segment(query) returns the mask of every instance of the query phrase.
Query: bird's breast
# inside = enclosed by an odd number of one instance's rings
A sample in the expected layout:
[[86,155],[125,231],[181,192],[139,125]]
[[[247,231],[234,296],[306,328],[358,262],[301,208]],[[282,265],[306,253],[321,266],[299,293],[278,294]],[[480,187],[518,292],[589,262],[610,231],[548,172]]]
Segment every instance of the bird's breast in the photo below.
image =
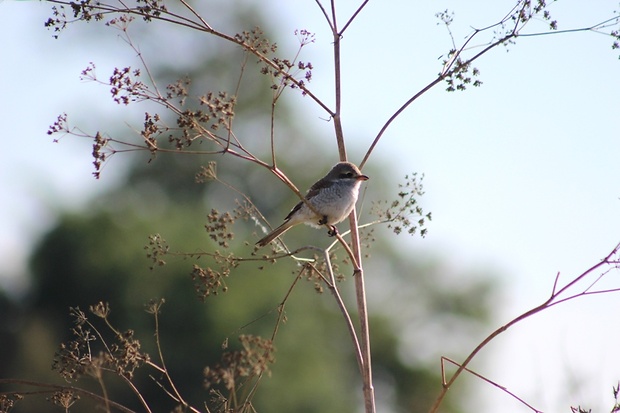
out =
[[319,220],[323,217],[327,217],[327,223],[333,225],[343,221],[351,212],[357,200],[359,185],[357,182],[355,186],[339,184],[335,184],[322,190],[315,196],[311,198],[310,202],[320,214]]

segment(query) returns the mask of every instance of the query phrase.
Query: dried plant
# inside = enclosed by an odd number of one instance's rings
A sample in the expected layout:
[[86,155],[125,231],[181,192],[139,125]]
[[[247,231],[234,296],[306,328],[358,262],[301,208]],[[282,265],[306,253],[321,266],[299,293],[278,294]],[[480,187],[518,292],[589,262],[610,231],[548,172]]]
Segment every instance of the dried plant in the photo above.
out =
[[[315,1],[333,35],[334,74],[335,82],[332,105],[311,90],[313,63],[301,59],[302,49],[314,42],[314,35],[307,30],[296,30],[299,47],[295,55],[288,58],[280,55],[277,45],[258,27],[230,34],[214,28],[184,0],[170,9],[164,0],[104,1],[84,0],[78,1],[47,0],[53,4],[52,15],[45,23],[56,38],[72,21],[101,22],[118,33],[140,59],[141,67],[117,67],[105,78],[98,76],[94,62],[82,71],[82,78],[108,87],[112,100],[119,105],[131,105],[148,102],[158,105],[162,112],[146,112],[141,120],[142,126],[133,139],[117,138],[100,131],[88,133],[70,125],[66,114],[61,114],[48,130],[49,135],[71,135],[89,138],[93,142],[94,176],[99,178],[103,167],[114,154],[143,150],[153,158],[161,154],[221,156],[232,157],[268,170],[303,201],[303,195],[286,173],[278,168],[279,150],[275,140],[277,102],[285,91],[293,90],[305,96],[320,108],[332,122],[340,160],[348,159],[341,117],[341,38],[369,2],[364,0],[350,15],[338,16],[335,0],[327,7],[320,1]],[[298,271],[288,293],[278,308],[279,315],[270,340],[246,334],[239,336],[241,349],[224,352],[219,364],[205,368],[205,386],[211,390],[213,411],[230,412],[253,412],[252,398],[262,377],[270,372],[269,365],[273,363],[277,330],[284,317],[283,308],[299,278],[310,279],[319,293],[325,286],[332,293],[346,323],[360,372],[365,412],[376,412],[360,228],[365,232],[363,241],[371,244],[373,227],[382,223],[397,233],[426,234],[426,224],[432,217],[418,205],[423,188],[415,173],[408,175],[395,200],[375,202],[372,209],[378,220],[359,225],[354,211],[350,218],[350,231],[339,235],[327,249],[309,245],[292,251],[284,244],[273,244],[271,251],[260,256],[256,250],[247,256],[239,256],[230,251],[234,238],[233,226],[239,221],[249,221],[266,227],[266,221],[249,197],[218,177],[214,161],[196,173],[197,182],[216,182],[239,194],[241,201],[227,212],[213,209],[207,214],[205,229],[214,247],[206,251],[174,252],[160,234],[152,235],[145,248],[152,268],[165,265],[167,256],[180,256],[202,262],[193,264],[190,277],[201,300],[227,291],[226,279],[243,263],[258,263],[262,268],[284,258],[291,259]],[[164,301],[154,301],[146,310],[154,316],[158,358],[157,363],[144,353],[132,330],[120,331],[111,325],[108,305],[99,303],[89,309],[104,325],[98,328],[79,308],[71,308],[73,339],[62,344],[54,360],[54,368],[65,380],[76,381],[88,376],[99,382],[102,397],[68,386],[49,386],[45,391],[54,392],[50,399],[67,411],[80,397],[87,396],[103,403],[107,412],[113,407],[127,412],[106,397],[105,375],[116,375],[139,397],[146,412],[153,411],[132,381],[136,370],[149,367],[164,377],[158,383],[179,406],[177,411],[200,411],[186,403],[167,370],[159,339],[158,315]],[[600,32],[611,28],[612,48],[619,48],[618,16],[593,26],[561,31],[544,0],[519,0],[505,16],[487,27],[475,29],[458,45],[452,32],[454,14],[447,10],[436,15],[452,40],[452,47],[444,54],[437,76],[400,106],[385,122],[365,152],[360,168],[366,164],[388,127],[416,100],[435,86],[445,82],[447,92],[464,91],[470,86],[481,87],[480,70],[473,65],[482,56],[499,47],[512,47],[520,37],[580,31]],[[242,50],[246,57],[239,70],[237,89],[208,91],[198,96],[190,95],[191,79],[183,77],[160,88],[128,30],[137,18],[146,23],[157,20],[214,36]],[[270,136],[261,143],[269,156],[255,154],[250,148],[256,147],[253,137],[238,135],[236,125],[240,86],[249,57],[258,63],[255,70],[268,77],[272,93]],[[618,290],[592,290],[598,280],[613,269],[618,269],[618,245],[603,261],[559,288],[557,277],[549,300],[498,329],[480,344],[460,365],[457,371],[445,384],[431,411],[437,411],[450,387],[463,371],[471,372],[467,365],[487,343],[513,325],[554,305],[586,295],[605,293]],[[351,274],[354,278],[358,320],[355,325],[337,284]],[[8,411],[21,395],[0,395],[0,411]],[[587,289],[571,293],[577,282],[592,274],[599,275]],[[544,31],[525,32],[530,22],[537,19],[548,25]],[[311,257],[300,257],[301,251],[312,252]],[[337,257],[343,250],[346,258]]]

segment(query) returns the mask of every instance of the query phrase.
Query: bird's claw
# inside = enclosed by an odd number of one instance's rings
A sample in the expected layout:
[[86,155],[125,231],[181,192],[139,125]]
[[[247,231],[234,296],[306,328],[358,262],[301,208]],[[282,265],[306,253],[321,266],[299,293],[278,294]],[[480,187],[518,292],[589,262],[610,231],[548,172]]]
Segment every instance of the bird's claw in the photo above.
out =
[[331,224],[331,228],[328,232],[328,236],[333,237],[337,235],[338,235],[338,230],[336,226],[332,225]]

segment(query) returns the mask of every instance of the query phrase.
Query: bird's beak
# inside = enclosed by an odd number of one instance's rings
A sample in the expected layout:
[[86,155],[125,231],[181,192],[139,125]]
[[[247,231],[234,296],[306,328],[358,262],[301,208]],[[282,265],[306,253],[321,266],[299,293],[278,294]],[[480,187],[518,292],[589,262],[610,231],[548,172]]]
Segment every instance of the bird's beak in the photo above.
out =
[[369,177],[365,175],[360,175],[356,178],[359,180],[364,181],[369,180]]

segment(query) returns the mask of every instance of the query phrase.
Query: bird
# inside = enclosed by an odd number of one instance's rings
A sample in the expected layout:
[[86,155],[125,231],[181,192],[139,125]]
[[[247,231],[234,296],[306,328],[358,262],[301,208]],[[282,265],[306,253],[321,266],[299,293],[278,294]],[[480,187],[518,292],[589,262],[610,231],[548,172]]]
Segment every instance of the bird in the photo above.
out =
[[304,201],[300,201],[289,213],[282,224],[257,242],[257,247],[263,247],[294,226],[303,223],[318,228],[328,224],[331,228],[328,234],[333,237],[337,232],[335,225],[345,219],[352,211],[357,200],[361,183],[369,179],[369,177],[361,173],[357,166],[349,162],[339,162],[322,178],[312,185],[305,196],[305,200],[313,207],[311,209]]

